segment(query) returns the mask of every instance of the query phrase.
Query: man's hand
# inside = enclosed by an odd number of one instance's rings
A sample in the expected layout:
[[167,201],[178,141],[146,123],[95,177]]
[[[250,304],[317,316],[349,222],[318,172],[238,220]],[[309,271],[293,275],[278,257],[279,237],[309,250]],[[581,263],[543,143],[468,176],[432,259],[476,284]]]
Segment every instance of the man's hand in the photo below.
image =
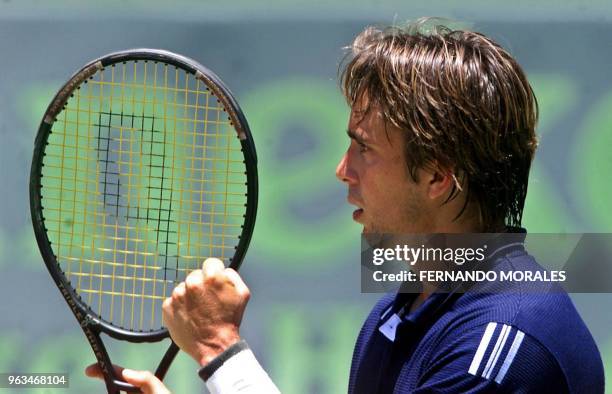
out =
[[[164,385],[155,375],[148,371],[138,371],[126,369],[114,365],[115,371],[117,376],[122,376],[125,381],[140,389],[143,394],[170,394],[170,392]],[[98,364],[97,363],[88,366],[85,371],[86,376],[104,379],[103,374]]]
[[221,260],[209,257],[204,263],[201,270],[194,271],[188,275],[184,282],[178,285],[174,290],[171,297],[167,298],[163,304],[163,321],[175,343],[184,351],[193,357],[200,365],[204,366],[229,347],[240,340],[239,329],[245,308],[250,296],[249,290],[235,270],[225,267]]

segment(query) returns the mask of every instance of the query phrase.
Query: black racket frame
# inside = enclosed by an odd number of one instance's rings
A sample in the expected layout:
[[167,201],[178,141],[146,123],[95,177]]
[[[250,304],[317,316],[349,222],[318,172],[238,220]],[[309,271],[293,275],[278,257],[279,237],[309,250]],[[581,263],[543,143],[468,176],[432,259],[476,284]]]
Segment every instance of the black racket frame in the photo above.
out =
[[[91,61],[74,74],[55,96],[45,113],[36,137],[29,183],[30,207],[33,226],[37,242],[46,266],[48,270],[85,334],[104,374],[106,386],[109,393],[130,392],[140,392],[137,388],[123,381],[115,372],[100,334],[104,333],[115,339],[136,343],[157,342],[169,337],[167,328],[148,332],[135,332],[120,328],[102,319],[90,309],[72,287],[62,271],[50,243],[45,226],[41,190],[43,159],[52,125],[74,91],[102,68],[129,61],[141,61],[165,63],[182,69],[200,79],[223,105],[230,121],[238,133],[245,161],[247,184],[247,200],[243,228],[234,256],[230,260],[230,267],[237,270],[240,266],[250,242],[256,218],[258,191],[257,158],[255,147],[247,121],[233,95],[217,75],[199,63],[186,57],[164,50],[142,48],[115,52]],[[159,379],[163,379],[179,348],[172,342],[156,369],[155,374]]]

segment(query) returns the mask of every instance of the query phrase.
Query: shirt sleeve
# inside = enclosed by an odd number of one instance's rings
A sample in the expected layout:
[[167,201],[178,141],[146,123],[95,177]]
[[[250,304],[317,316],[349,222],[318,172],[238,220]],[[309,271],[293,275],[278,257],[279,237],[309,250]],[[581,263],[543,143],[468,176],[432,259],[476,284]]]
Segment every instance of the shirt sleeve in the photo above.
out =
[[416,393],[434,392],[439,393],[453,393],[457,392],[474,393],[504,392],[511,393],[568,393],[566,380],[562,371],[552,354],[534,338],[513,326],[492,322],[487,325],[469,330],[458,338],[445,340],[434,350],[434,354],[417,387]]
[[242,340],[229,348],[210,362],[210,363],[199,370],[199,375],[205,382],[207,387],[211,394],[257,394],[261,393],[280,394],[280,392],[257,360],[246,342]]

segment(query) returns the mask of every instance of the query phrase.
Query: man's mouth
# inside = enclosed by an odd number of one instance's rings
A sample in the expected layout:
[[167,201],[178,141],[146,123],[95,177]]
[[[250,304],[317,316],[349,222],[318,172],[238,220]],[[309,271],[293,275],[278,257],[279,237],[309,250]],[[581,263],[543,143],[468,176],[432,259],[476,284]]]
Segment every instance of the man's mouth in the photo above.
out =
[[360,207],[361,203],[357,203],[359,202],[354,198],[352,194],[348,193],[350,194],[347,197],[347,202],[352,205],[354,205],[358,208],[353,212],[353,220],[359,222],[359,218],[363,215],[364,210]]

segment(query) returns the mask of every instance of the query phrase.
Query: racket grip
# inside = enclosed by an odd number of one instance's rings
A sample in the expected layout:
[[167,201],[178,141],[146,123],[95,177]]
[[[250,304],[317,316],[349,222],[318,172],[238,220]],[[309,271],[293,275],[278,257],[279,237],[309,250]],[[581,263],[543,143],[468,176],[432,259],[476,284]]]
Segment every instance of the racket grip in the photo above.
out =
[[[155,376],[161,380],[163,380],[172,362],[180,349],[174,342],[172,342],[161,361],[158,367],[155,372]],[[118,380],[113,380],[113,384],[115,389],[120,391],[108,391],[113,394],[121,392],[136,393],[141,393],[140,389],[124,381]]]
[[114,380],[113,383],[115,387],[119,390],[117,393],[121,392],[136,393],[142,393],[140,389],[139,388],[128,383],[124,381],[116,380]]
[[[166,351],[166,353],[160,362],[159,365],[155,371],[155,376],[157,376],[160,380],[164,380],[166,373],[170,367],[170,365],[180,350],[178,346],[173,342],[172,342]],[[119,394],[120,391],[124,391],[127,393],[141,393],[139,388],[121,380],[113,380],[113,384],[115,387],[111,390],[107,391],[111,394]]]

